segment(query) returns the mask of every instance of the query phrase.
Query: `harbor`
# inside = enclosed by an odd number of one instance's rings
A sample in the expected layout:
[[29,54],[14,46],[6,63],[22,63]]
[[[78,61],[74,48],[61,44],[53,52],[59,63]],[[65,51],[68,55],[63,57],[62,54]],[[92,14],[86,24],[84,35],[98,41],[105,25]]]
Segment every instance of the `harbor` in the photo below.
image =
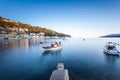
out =
[[[55,70],[58,63],[63,63],[66,70],[67,69],[69,73],[69,80],[105,80],[103,79],[109,80],[107,79],[111,80],[116,79],[114,80],[119,80],[120,76],[119,77],[120,67],[120,58],[119,56],[115,56],[104,54],[104,52],[103,48],[107,41],[110,41],[119,42],[119,38],[86,38],[85,42],[83,39],[79,38],[70,38],[66,40],[60,39],[44,39],[44,42],[46,42],[42,44],[38,43],[40,42],[40,39],[21,39],[15,40],[17,39],[11,40],[12,39],[6,40],[0,40],[2,41],[2,45],[7,46],[1,49],[0,50],[0,62],[1,66],[0,67],[0,80],[20,80],[18,79],[27,80],[50,80],[52,73]],[[45,51],[42,47],[43,45],[50,44],[55,41],[61,41],[62,45],[62,48],[58,50],[50,51]]]
[[0,0],[0,80],[120,80],[120,0]]

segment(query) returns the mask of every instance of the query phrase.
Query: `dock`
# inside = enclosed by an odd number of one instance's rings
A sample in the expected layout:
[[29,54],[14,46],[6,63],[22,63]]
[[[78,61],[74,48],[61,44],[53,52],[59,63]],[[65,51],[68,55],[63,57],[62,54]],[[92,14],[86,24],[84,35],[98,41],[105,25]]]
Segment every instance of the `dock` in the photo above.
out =
[[64,69],[64,64],[62,63],[58,63],[57,68],[57,69],[53,71],[51,76],[50,79],[51,80],[69,80],[69,74],[67,69]]

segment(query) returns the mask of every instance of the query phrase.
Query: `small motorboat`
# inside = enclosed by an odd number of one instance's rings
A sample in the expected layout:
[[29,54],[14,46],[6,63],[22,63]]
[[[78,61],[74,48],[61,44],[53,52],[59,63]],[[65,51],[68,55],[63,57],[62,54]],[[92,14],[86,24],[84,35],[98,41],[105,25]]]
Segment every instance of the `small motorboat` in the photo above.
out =
[[116,48],[117,44],[118,46],[119,44],[112,42],[107,42],[104,48],[104,52],[111,55],[116,55],[120,56],[120,51]]
[[6,37],[5,36],[4,40],[8,40],[10,38]]
[[62,48],[62,46],[50,47],[52,46],[44,46],[42,47],[46,50],[57,50]]
[[44,46],[42,47],[46,50],[57,50],[62,48],[61,42],[54,42],[56,43],[52,43],[51,46]]
[[38,43],[43,44],[42,40],[41,42]]
[[64,64],[62,63],[58,63],[57,68],[58,69],[53,71],[51,76],[50,79],[51,80],[69,80],[69,76],[68,71],[67,69],[64,69]]
[[85,38],[83,38],[83,41],[85,41]]

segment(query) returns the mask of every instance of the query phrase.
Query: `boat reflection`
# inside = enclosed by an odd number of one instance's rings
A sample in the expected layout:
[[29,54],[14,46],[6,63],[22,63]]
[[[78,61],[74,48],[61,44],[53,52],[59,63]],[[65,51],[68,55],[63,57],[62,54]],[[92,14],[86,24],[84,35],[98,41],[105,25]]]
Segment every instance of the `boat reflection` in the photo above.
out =
[[115,64],[117,60],[118,61],[120,58],[120,56],[112,55],[106,54],[108,53],[103,52],[105,56],[106,61],[109,63]]
[[40,59],[40,63],[46,63],[47,61],[47,63],[51,61],[52,61],[51,65],[53,62],[56,62],[60,60],[61,58],[61,56],[62,48],[58,50],[52,50],[54,51],[50,50],[52,51],[44,51],[41,56]]
[[52,50],[44,51],[42,55],[44,56],[49,55],[55,55],[60,56],[61,54],[62,49],[57,49],[59,50]]

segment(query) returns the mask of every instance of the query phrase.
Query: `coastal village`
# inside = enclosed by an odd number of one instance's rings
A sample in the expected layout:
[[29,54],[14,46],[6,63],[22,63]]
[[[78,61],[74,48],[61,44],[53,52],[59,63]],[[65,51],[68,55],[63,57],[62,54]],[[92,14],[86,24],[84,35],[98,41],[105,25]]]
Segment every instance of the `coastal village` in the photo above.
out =
[[6,28],[8,29],[0,27],[0,37],[3,38],[1,37],[5,38],[10,37],[8,38],[19,39],[26,39],[24,38],[28,39],[27,38],[29,39],[33,37],[37,37],[35,38],[40,37],[44,37],[45,35],[45,33],[41,32],[40,33],[36,33],[32,32],[28,34],[28,31],[30,31],[26,28]]
[[59,37],[70,37],[72,36],[61,33],[51,30],[44,28],[38,27],[40,26],[32,26],[29,24],[24,24],[20,22],[11,21],[11,20],[4,18],[0,17],[0,38],[4,38],[7,39],[5,38],[20,39],[28,39],[42,37],[54,37],[52,38]]

